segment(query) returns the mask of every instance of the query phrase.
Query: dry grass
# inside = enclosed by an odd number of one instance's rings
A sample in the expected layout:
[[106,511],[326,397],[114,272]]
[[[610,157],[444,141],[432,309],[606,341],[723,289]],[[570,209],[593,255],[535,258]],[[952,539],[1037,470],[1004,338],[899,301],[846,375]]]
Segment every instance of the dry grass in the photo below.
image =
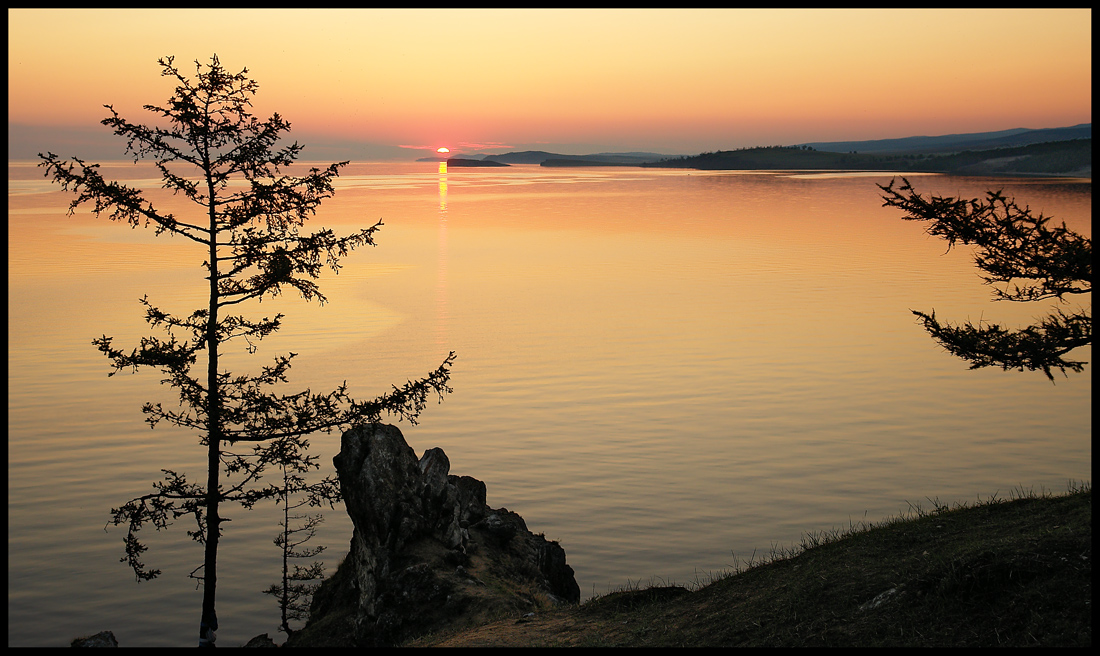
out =
[[805,536],[800,546],[774,551],[764,560],[716,576],[698,589],[670,586],[629,589],[598,597],[583,604],[523,618],[511,618],[455,634],[422,638],[414,646],[863,646],[982,647],[1005,646],[1090,646],[1091,638],[1091,485],[1075,485],[1064,495],[1018,490],[1010,497],[950,508],[932,499],[928,508],[914,504],[907,515],[871,525],[861,523],[842,530]]

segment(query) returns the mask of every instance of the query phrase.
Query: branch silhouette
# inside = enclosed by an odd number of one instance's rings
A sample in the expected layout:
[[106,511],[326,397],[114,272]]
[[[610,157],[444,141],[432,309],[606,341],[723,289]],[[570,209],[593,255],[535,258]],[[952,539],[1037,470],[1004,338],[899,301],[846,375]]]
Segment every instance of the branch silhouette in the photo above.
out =
[[[1029,302],[1052,299],[1066,304],[1067,298],[1092,293],[1092,240],[1068,229],[1063,222],[1057,226],[1041,213],[1036,214],[997,191],[989,191],[985,200],[933,196],[924,198],[902,177],[902,184],[895,189],[896,178],[887,185],[877,185],[883,192],[884,205],[905,211],[904,220],[927,222],[926,233],[945,239],[949,250],[959,244],[976,246],[975,261],[984,283],[994,287],[994,300]],[[969,362],[971,369],[997,365],[1003,369],[1041,371],[1053,382],[1053,370],[1081,372],[1086,363],[1064,357],[1078,347],[1091,345],[1091,310],[1078,309],[1068,314],[1058,307],[1053,312],[1033,325],[1017,330],[984,322],[953,325],[939,322],[934,312],[912,311],[930,334],[946,351]]]

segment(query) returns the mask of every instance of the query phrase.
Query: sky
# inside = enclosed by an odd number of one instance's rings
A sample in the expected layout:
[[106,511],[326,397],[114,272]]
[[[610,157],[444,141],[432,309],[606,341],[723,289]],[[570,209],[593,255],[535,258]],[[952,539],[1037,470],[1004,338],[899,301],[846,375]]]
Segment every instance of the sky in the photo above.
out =
[[247,69],[260,86],[253,107],[262,119],[277,112],[292,123],[292,137],[307,145],[307,154],[373,159],[415,159],[447,146],[453,153],[540,150],[570,154],[638,151],[680,154],[758,146],[1071,126],[1091,122],[1091,9],[825,10],[607,10],[105,9],[8,9],[9,159],[33,158],[37,151],[67,147],[100,150],[118,140],[99,124],[109,103],[127,120],[147,123],[152,117],[141,105],[162,102],[172,93],[173,80],[161,77],[157,59],[172,54],[182,72],[193,74],[195,60],[208,63],[214,53],[229,70]]

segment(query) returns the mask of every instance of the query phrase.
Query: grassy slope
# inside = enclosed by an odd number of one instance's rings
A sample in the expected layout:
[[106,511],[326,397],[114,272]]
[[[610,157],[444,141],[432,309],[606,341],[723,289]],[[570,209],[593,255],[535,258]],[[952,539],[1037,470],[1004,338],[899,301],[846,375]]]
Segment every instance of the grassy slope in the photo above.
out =
[[798,549],[774,555],[768,562],[723,576],[696,591],[667,587],[623,591],[529,618],[510,619],[451,636],[430,636],[414,645],[478,646],[1083,646],[1091,645],[1091,486],[1059,496],[1029,494],[962,507],[915,508],[910,516],[830,534],[808,536]]

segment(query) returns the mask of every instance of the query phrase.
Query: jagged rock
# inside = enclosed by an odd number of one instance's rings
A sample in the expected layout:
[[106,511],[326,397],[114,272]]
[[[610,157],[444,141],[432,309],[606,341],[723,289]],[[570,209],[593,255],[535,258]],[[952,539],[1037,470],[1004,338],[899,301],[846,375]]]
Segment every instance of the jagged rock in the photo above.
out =
[[518,615],[558,603],[576,603],[580,591],[561,545],[531,533],[518,513],[487,507],[485,483],[471,477],[450,475],[450,462],[441,448],[428,449],[419,459],[394,425],[370,425],[349,430],[342,436],[340,452],[334,459],[346,508],[354,527],[350,552],[337,570],[315,593],[308,625],[289,639],[286,646],[389,646],[424,633],[468,626],[510,614]]
[[274,648],[278,646],[270,636],[266,633],[253,637],[242,647],[246,648]]
[[77,638],[72,641],[71,647],[80,647],[99,648],[97,647],[118,648],[118,643],[112,631],[102,631],[91,636]]
[[501,545],[506,545],[517,532],[517,527],[515,522],[507,522],[498,514],[492,513],[476,524],[475,526],[482,529]]

